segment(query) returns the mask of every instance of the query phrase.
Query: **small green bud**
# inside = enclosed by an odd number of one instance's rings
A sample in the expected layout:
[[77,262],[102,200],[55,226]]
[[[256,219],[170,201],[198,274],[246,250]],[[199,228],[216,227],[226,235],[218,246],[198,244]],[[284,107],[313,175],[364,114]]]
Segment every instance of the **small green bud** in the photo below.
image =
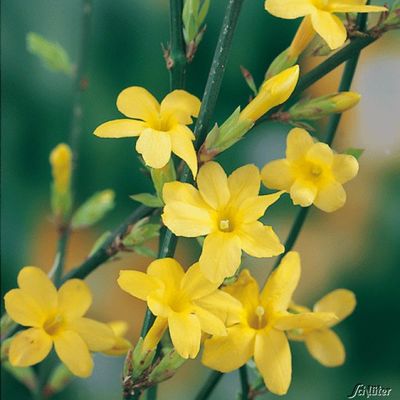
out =
[[71,225],[72,229],[80,229],[88,227],[96,223],[102,219],[115,205],[114,201],[115,197],[114,191],[110,190],[104,190],[96,193],[83,203],[74,214],[72,218]]
[[159,383],[168,379],[174,375],[178,368],[182,366],[186,360],[180,356],[174,349],[169,350],[155,367],[151,372],[149,376],[149,381],[154,384]]
[[46,397],[50,397],[62,391],[70,382],[74,377],[74,376],[65,365],[61,363],[55,367],[52,371],[48,380],[43,390]]
[[151,168],[151,175],[154,186],[159,199],[162,200],[162,192],[164,184],[168,182],[175,181],[176,179],[176,173],[173,161],[170,158],[169,162],[162,168],[158,169]]
[[289,49],[286,49],[275,58],[269,67],[265,75],[265,80],[269,79],[288,68],[292,67],[293,66],[297,63],[298,57],[290,55],[289,53]]
[[90,249],[89,257],[93,255],[100,247],[102,247],[105,242],[110,238],[111,234],[111,232],[110,231],[106,231],[97,239],[93,245],[91,251]]
[[37,56],[42,62],[44,66],[53,71],[57,72],[61,72],[69,76],[72,75],[73,68],[68,55],[64,48],[60,44],[53,42],[49,41],[42,36],[33,32],[31,32],[26,35],[27,50],[31,53]]
[[130,197],[131,199],[140,203],[148,207],[157,208],[164,206],[162,200],[158,197],[149,193],[139,193],[141,194],[131,195]]
[[132,352],[128,352],[128,355],[125,362],[125,372],[129,372],[126,375],[132,376],[131,377],[134,382],[138,378],[150,367],[156,353],[156,349],[144,351],[143,348],[143,339],[141,336]]
[[346,111],[355,106],[359,102],[361,97],[358,93],[352,92],[342,92],[311,99],[303,100],[297,103],[288,110],[288,118],[290,121],[307,120],[316,120],[335,113],[340,113]]

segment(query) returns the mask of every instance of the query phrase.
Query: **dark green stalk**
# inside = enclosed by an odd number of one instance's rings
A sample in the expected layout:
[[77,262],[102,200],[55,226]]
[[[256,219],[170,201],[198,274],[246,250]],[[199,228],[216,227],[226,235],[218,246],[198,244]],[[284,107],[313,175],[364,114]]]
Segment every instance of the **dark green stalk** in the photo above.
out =
[[170,47],[170,52],[168,56],[167,65],[170,72],[170,86],[171,90],[185,88],[186,66],[187,62],[185,52],[185,45],[183,35],[183,23],[182,18],[183,0],[170,0],[170,36],[171,40]]
[[203,386],[200,391],[195,398],[195,400],[206,400],[213,391],[215,387],[223,376],[223,373],[217,371],[213,371],[209,376],[206,382]]
[[248,400],[248,396],[250,388],[248,380],[248,373],[247,368],[245,363],[239,370],[240,379],[241,385],[241,400]]
[[68,228],[60,230],[59,236],[57,244],[57,251],[53,267],[50,273],[50,276],[53,280],[55,285],[58,287],[61,281],[64,268],[66,251],[69,237],[70,233]]

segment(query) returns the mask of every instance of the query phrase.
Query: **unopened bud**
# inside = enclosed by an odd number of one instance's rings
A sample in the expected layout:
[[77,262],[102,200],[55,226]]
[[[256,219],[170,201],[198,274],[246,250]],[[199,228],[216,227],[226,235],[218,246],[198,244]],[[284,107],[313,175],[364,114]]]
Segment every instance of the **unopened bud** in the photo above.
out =
[[353,92],[341,92],[339,93],[333,94],[312,99],[301,101],[293,106],[288,111],[289,119],[293,121],[302,120],[316,120],[334,113],[340,113],[348,110],[358,104],[361,98],[360,94]]
[[150,240],[159,236],[160,224],[149,223],[149,218],[144,218],[139,221],[133,226],[128,234],[124,237],[122,242],[124,246],[130,249],[135,250],[137,246],[142,246],[146,242]]
[[43,390],[46,397],[50,397],[60,392],[70,383],[74,376],[66,366],[62,363],[53,369],[49,378]]
[[242,66],[240,66],[241,72],[247,84],[254,94],[256,96],[258,93],[258,91],[255,84],[254,79],[252,75],[249,70]]
[[289,49],[287,49],[282,52],[273,60],[268,69],[265,75],[265,79],[267,80],[278,74],[284,70],[293,66],[297,63],[298,59],[298,56],[292,55],[289,54]]
[[186,360],[179,355],[174,349],[170,349],[164,356],[161,360],[151,372],[149,376],[149,380],[152,384],[156,384],[166,380],[173,376],[179,367],[183,365]]
[[141,376],[150,366],[154,358],[156,352],[156,348],[152,349],[143,349],[143,338],[139,338],[138,342],[133,350],[134,351],[129,351],[125,363],[125,369],[124,367],[125,375],[130,375],[133,381]]
[[151,167],[151,177],[159,199],[162,200],[162,192],[164,184],[168,182],[175,181],[176,179],[176,173],[173,161],[170,159],[168,163],[164,167],[157,169]]

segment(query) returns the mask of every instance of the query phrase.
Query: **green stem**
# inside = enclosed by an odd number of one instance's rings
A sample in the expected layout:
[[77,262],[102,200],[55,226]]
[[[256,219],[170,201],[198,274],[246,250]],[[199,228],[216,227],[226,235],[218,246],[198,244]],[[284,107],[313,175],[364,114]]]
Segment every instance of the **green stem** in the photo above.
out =
[[185,52],[185,45],[183,35],[183,23],[182,18],[183,0],[170,0],[170,37],[171,41],[170,46],[169,62],[170,80],[170,86],[171,90],[185,88],[186,68],[187,62]]
[[61,281],[65,262],[65,258],[68,241],[70,233],[68,227],[60,230],[59,236],[57,244],[57,251],[56,255],[52,269],[49,274],[50,278],[52,278],[56,286],[60,286],[59,285]]
[[206,400],[213,391],[216,386],[219,382],[222,377],[223,377],[223,373],[217,371],[213,371],[209,376],[207,380],[195,398],[195,400]]
[[248,374],[246,364],[239,369],[242,394],[241,392],[241,399],[244,400],[248,400],[249,388],[250,390],[248,379]]

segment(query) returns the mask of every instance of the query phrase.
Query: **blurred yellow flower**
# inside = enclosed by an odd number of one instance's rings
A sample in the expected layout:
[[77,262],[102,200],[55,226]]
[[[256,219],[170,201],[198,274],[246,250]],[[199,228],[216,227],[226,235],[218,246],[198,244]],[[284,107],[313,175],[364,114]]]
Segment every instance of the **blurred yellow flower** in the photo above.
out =
[[249,120],[254,122],[275,106],[283,103],[290,97],[297,83],[299,76],[299,66],[296,65],[281,72],[263,83],[257,95],[241,112],[239,118],[241,120]]
[[266,387],[273,393],[281,395],[286,393],[289,387],[291,379],[291,354],[288,341],[284,331],[299,328],[319,328],[336,320],[334,313],[320,312],[311,312],[299,314],[292,314],[287,312],[291,298],[300,278],[300,259],[297,252],[289,252],[283,259],[279,267],[272,273],[260,294],[257,283],[247,270],[243,270],[238,279],[233,285],[225,287],[224,290],[240,301],[243,306],[239,313],[227,317],[227,337],[214,337],[205,341],[202,361],[206,366],[222,372],[229,372],[241,367],[253,356],[257,367],[263,377]]
[[11,290],[4,296],[6,312],[17,323],[24,326],[31,327],[15,335],[9,348],[9,360],[12,365],[20,367],[27,367],[41,362],[49,353],[54,345],[57,355],[72,373],[80,377],[87,377],[91,375],[93,367],[93,362],[90,351],[104,351],[111,348],[115,342],[114,334],[110,328],[105,324],[83,317],[91,305],[92,299],[90,290],[82,280],[72,279],[64,283],[58,291],[48,277],[40,268],[29,266],[22,268],[18,276],[18,289]]
[[191,130],[186,126],[192,123],[192,116],[197,117],[200,109],[200,100],[196,97],[183,90],[176,90],[168,94],[160,104],[147,90],[141,87],[133,86],[122,91],[117,98],[117,107],[120,112],[129,118],[109,121],[97,127],[94,132],[96,136],[108,138],[134,137],[139,136],[136,145],[136,150],[142,155],[146,165],[158,169],[164,167],[170,159],[171,151],[186,162],[195,177],[197,172],[197,157],[193,144],[194,136]]
[[218,289],[218,284],[214,284],[205,279],[197,263],[192,266],[185,272],[179,263],[170,257],[153,261],[149,266],[146,273],[128,270],[122,270],[118,279],[118,283],[121,288],[131,295],[147,302],[149,309],[157,318],[143,341],[143,350],[151,350],[155,348],[168,327],[173,345],[182,358],[195,358],[199,351],[202,331],[212,335],[226,335],[225,320],[225,313],[240,309],[240,303],[230,295]]
[[[331,49],[336,49],[342,46],[346,40],[347,36],[346,28],[343,23],[334,13],[353,13],[386,12],[387,8],[379,6],[373,6],[365,5],[366,0],[265,0],[265,7],[268,12],[277,17],[288,19],[292,19],[300,17],[306,17],[301,26],[301,28],[304,32],[309,31],[309,25],[325,40]],[[308,34],[303,36],[311,39]],[[305,46],[300,46],[304,49]]]
[[[304,341],[308,350],[313,357],[326,367],[335,367],[343,364],[345,360],[345,350],[343,344],[340,339],[331,328],[349,316],[354,311],[356,304],[356,299],[354,293],[346,289],[336,289],[325,296],[316,303],[313,308],[313,312],[333,312],[338,318],[338,320],[329,322],[324,326],[317,329],[298,329],[288,333],[290,340]],[[311,310],[303,306],[291,304],[290,309],[299,313],[310,312]]]
[[70,186],[71,175],[72,167],[72,152],[70,148],[67,144],[61,143],[54,148],[50,154],[50,162],[52,169],[52,173],[55,190],[60,193],[65,193],[69,190]]
[[207,235],[204,241],[202,253],[199,262],[202,271],[209,281],[219,284],[227,277],[232,276],[240,265],[242,250],[254,257],[271,257],[282,253],[285,249],[270,226],[264,226],[258,219],[262,217],[269,206],[278,200],[282,192],[267,195],[259,196],[260,182],[260,174],[258,168],[253,165],[247,165],[235,170],[228,178],[220,165],[215,162],[208,162],[201,167],[197,179],[198,191],[191,185],[178,182],[165,183],[163,191],[163,197],[165,205],[162,217],[164,224],[174,233],[179,236],[196,237]]
[[115,336],[115,342],[114,346],[110,349],[103,352],[104,354],[112,356],[116,356],[125,355],[132,346],[132,345],[124,336],[128,329],[128,324],[124,321],[112,321],[107,323],[113,332]]
[[341,185],[357,176],[359,166],[355,157],[344,154],[335,154],[327,144],[315,142],[305,129],[295,128],[289,132],[287,139],[286,159],[275,160],[266,164],[261,172],[263,183],[269,188],[283,190],[289,193],[294,204],[306,207],[312,204],[323,211],[332,212],[343,206],[346,200],[346,193]]

